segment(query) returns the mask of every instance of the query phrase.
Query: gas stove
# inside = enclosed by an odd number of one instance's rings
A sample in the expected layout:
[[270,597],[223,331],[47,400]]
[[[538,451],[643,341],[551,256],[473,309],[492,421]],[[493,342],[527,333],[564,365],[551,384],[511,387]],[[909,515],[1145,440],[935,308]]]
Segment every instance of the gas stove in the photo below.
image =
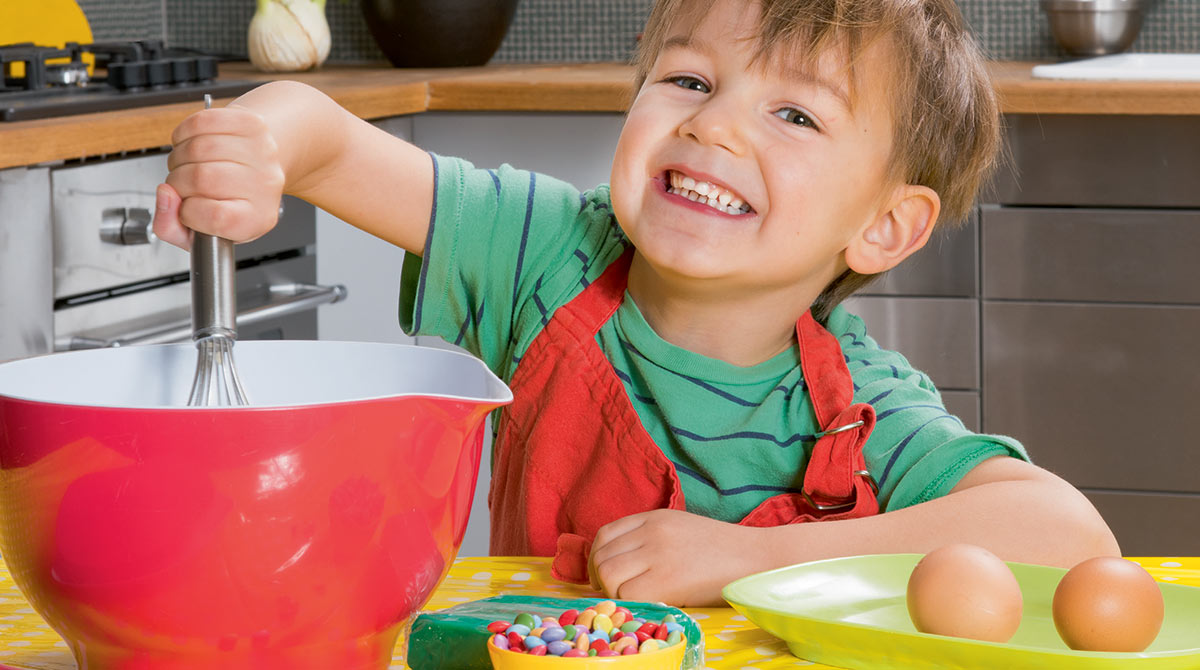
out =
[[[217,81],[218,62],[215,57],[184,49],[167,48],[160,39],[127,42],[82,44],[70,42],[61,48],[39,46],[29,43],[0,46],[0,67],[4,75],[0,91],[0,121],[17,121],[200,100],[207,93],[219,98],[238,95],[262,83],[250,81]],[[93,54],[95,63],[91,74],[83,54]]]

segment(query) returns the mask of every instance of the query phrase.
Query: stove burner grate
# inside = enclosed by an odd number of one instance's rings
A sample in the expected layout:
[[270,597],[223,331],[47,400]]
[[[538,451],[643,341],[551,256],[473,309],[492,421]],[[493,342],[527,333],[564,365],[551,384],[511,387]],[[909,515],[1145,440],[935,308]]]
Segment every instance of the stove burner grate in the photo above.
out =
[[[218,58],[191,50],[166,48],[160,39],[143,41],[82,44],[71,42],[60,48],[39,46],[29,43],[0,46],[0,67],[4,75],[0,85],[0,121],[14,121],[113,110],[200,99],[206,93],[219,97],[240,94],[256,86],[258,82],[236,81],[218,82]],[[89,75],[83,54],[93,54],[96,76]]]

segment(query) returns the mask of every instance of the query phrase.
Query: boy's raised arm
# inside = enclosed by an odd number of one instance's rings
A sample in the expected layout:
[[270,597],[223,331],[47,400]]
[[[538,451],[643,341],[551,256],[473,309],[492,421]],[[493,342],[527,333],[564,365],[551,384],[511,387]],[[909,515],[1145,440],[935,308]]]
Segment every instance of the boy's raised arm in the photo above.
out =
[[201,111],[186,118],[173,132],[169,176],[159,189],[154,231],[165,241],[187,247],[190,228],[242,242],[259,237],[276,224],[280,194],[287,193],[306,200],[365,231],[418,254],[423,250],[432,207],[433,177],[432,159],[426,152],[363,121],[314,88],[294,82],[282,81],[263,85],[243,95],[224,108]]

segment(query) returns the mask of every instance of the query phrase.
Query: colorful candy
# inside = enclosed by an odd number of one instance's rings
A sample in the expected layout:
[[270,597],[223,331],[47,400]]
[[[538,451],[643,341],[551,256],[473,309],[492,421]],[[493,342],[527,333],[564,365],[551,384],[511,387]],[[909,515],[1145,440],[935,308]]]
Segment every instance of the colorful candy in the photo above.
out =
[[652,652],[687,642],[682,628],[669,613],[660,622],[653,622],[637,617],[628,609],[617,605],[614,601],[606,600],[580,611],[571,608],[554,617],[543,617],[530,613],[519,613],[512,622],[494,621],[486,626],[495,647],[519,653],[564,657],[617,656]]

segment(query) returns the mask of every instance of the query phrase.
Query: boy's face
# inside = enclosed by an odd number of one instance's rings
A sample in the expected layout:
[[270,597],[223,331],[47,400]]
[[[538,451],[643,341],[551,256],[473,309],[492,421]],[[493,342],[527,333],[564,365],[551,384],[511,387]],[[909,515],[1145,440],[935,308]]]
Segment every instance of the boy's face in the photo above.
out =
[[842,49],[828,49],[813,71],[788,71],[783,58],[754,59],[758,4],[747,0],[719,0],[689,35],[679,26],[672,32],[630,110],[616,150],[611,179],[614,213],[640,253],[658,273],[680,279],[717,279],[730,288],[780,291],[810,301],[846,267],[843,251],[853,237],[882,213],[892,136],[886,50],[877,44],[867,49],[856,65],[856,106],[849,107],[849,84]]

